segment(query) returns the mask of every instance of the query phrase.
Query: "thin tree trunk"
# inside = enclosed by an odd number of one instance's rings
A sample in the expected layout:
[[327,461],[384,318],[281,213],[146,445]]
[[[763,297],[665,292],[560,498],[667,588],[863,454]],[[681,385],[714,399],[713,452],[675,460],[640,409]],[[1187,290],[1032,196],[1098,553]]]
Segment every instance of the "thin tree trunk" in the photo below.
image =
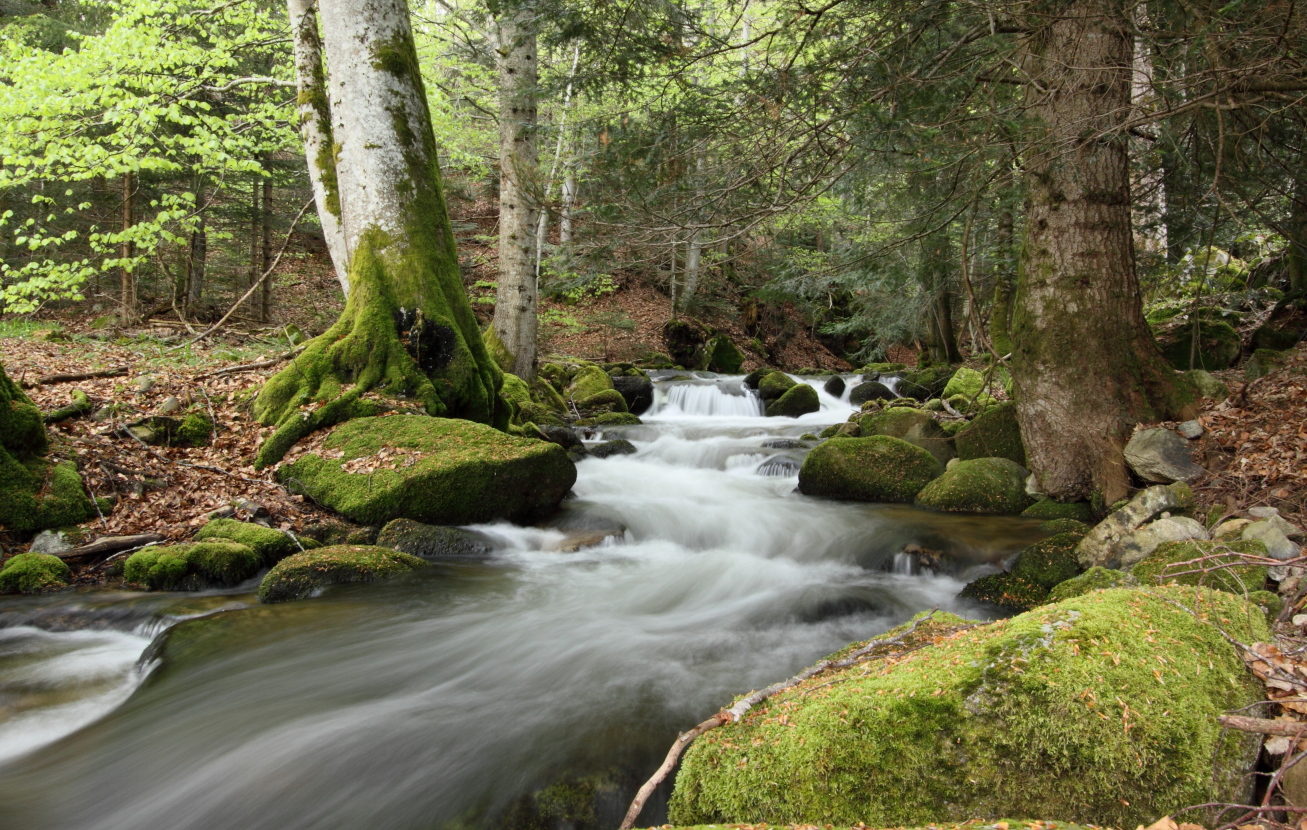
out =
[[[250,209],[250,230],[248,260],[248,286],[254,286],[262,273],[260,269],[260,246],[262,235],[262,203],[260,195],[261,181],[256,176],[252,183]],[[256,302],[254,311],[256,316],[260,313]]]
[[370,391],[395,395],[433,415],[507,425],[509,410],[498,394],[503,378],[487,351],[463,286],[455,245],[442,190],[434,135],[404,0],[321,0],[325,53],[333,80],[329,103],[345,247],[352,252],[349,267],[350,294],[341,318],[264,386],[254,404],[255,416],[278,427],[255,457],[260,467],[277,462],[295,442],[314,430],[377,410],[362,396]]
[[1288,232],[1287,275],[1290,291],[1301,291],[1307,288],[1307,176],[1296,177],[1292,198]]
[[567,245],[573,240],[573,217],[572,213],[576,198],[577,186],[575,176],[570,164],[562,184],[559,227],[559,245]]
[[[685,311],[694,298],[700,278],[703,243],[703,229],[696,228],[691,234],[687,246],[685,277],[680,302],[681,309]],[[696,221],[698,220],[697,207],[703,203],[703,179],[705,164],[702,146],[695,153],[694,185],[696,196]]]
[[527,185],[536,168],[536,87],[537,83],[536,20],[534,9],[521,5],[497,19],[498,35],[497,56],[500,110],[499,276],[493,325],[496,334],[513,358],[513,374],[527,380],[534,379],[536,370],[538,285],[534,258],[536,249],[536,205]]
[[1013,264],[1014,212],[1010,203],[1005,200],[998,213],[996,247],[998,251],[995,272],[995,281],[989,329],[991,343],[995,351],[1001,356],[1009,355],[1013,349],[1010,330],[1012,310],[1011,306],[1015,279]]
[[[550,198],[566,141],[566,133],[567,119],[573,91],[573,83],[579,62],[580,46],[574,47],[574,53],[558,126],[558,136],[544,194],[546,204]],[[538,217],[536,232],[534,261],[536,278],[539,279],[543,254],[543,247],[547,239],[548,219],[548,211],[542,207],[537,213]],[[570,217],[569,219],[569,238],[570,236]]]
[[186,268],[187,274],[186,307],[188,313],[193,313],[202,303],[206,271],[207,247],[207,230],[205,217],[201,215],[195,229],[191,235]]
[[1121,452],[1133,426],[1140,421],[1176,417],[1186,411],[1192,398],[1177,391],[1172,370],[1165,362],[1142,316],[1131,234],[1128,140],[1119,128],[1130,111],[1131,44],[1129,7],[1116,0],[1073,0],[1054,17],[1031,16],[1024,48],[1028,109],[1039,121],[1034,149],[1027,157],[1029,184],[1025,241],[1013,323],[1015,396],[1029,465],[1044,493],[1065,501],[1099,496],[1108,504],[1127,494],[1130,480]]
[[[133,270],[129,260],[134,257],[135,250],[134,243],[125,237],[120,244],[120,256],[124,261],[120,269],[120,322],[124,324],[134,322],[136,317],[136,288]],[[122,185],[121,231],[125,234],[134,226],[134,207],[136,183],[136,178],[131,172],[123,174]]]
[[341,209],[333,148],[330,108],[328,102],[326,72],[314,0],[288,0],[288,6],[295,62],[301,135],[304,143],[310,181],[327,248],[339,282],[346,297],[349,293],[349,252],[340,222]]
[[[267,174],[262,181],[262,197],[261,250],[259,274],[261,277],[271,267],[273,255],[272,248],[271,218],[273,214],[273,186],[269,159],[266,155],[263,160],[264,169]],[[268,322],[270,318],[272,279],[270,276],[263,281],[258,310],[260,322]]]

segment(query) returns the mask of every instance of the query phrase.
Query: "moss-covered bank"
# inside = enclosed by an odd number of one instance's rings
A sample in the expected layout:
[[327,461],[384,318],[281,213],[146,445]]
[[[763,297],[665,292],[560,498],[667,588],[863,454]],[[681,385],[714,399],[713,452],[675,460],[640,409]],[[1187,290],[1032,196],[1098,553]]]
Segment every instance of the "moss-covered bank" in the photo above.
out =
[[704,734],[686,753],[669,807],[673,824],[753,822],[901,826],[1031,814],[1124,828],[1149,822],[1180,807],[1210,801],[1246,802],[1244,773],[1258,752],[1258,738],[1220,732],[1217,715],[1262,698],[1261,689],[1213,623],[1246,643],[1269,636],[1262,611],[1233,596],[1198,588],[1099,591],[979,628],[949,631],[946,619],[905,645],[927,645],[899,657],[820,675],[752,710],[743,721]]

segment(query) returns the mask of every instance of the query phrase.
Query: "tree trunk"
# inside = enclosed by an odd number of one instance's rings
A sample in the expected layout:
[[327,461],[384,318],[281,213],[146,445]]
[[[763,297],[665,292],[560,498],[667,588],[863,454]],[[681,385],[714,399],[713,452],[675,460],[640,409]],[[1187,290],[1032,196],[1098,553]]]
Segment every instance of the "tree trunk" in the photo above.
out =
[[930,321],[930,357],[933,362],[956,363],[961,361],[952,319],[952,293],[949,286],[949,270],[953,263],[947,230],[940,230],[922,240],[920,284],[934,296],[929,313]]
[[996,246],[998,250],[995,272],[995,282],[989,328],[990,343],[999,356],[1006,356],[1013,351],[1011,336],[1012,299],[1014,282],[1013,263],[1014,213],[1011,204],[1005,201],[997,216],[997,233]]
[[1127,137],[1119,128],[1129,113],[1131,63],[1130,8],[1117,0],[1073,0],[1055,17],[1032,17],[1024,49],[1028,109],[1038,120],[1026,169],[1029,179],[1026,230],[1013,325],[1015,395],[1030,468],[1044,492],[1061,500],[1085,499],[1097,494],[1108,504],[1126,495],[1131,481],[1121,451],[1136,422],[1181,416],[1192,404],[1192,397],[1180,391],[1143,318],[1132,245]]
[[207,248],[207,231],[205,219],[201,214],[197,225],[190,237],[190,243],[187,261],[187,281],[186,306],[188,313],[192,313],[202,302],[206,270]]
[[577,190],[575,176],[569,164],[568,169],[562,184],[559,229],[559,245],[567,245],[572,241],[573,231],[573,219],[572,212]]
[[[262,182],[261,239],[259,277],[265,274],[271,266],[273,256],[272,249],[271,218],[273,214],[273,187],[269,158],[265,156],[263,163],[266,175]],[[272,279],[271,275],[263,280],[258,308],[260,322],[268,322],[270,318]]]
[[499,273],[493,326],[496,334],[513,358],[513,374],[527,380],[534,379],[536,368],[538,290],[534,257],[536,246],[536,205],[527,185],[536,168],[536,93],[537,77],[535,11],[527,6],[518,6],[497,19],[498,39],[496,59],[499,83],[500,190],[499,197]]
[[327,82],[314,0],[287,0],[295,61],[301,134],[305,147],[309,176],[318,216],[329,254],[344,295],[349,296],[348,268],[349,255],[340,221],[341,211],[333,152],[331,117],[327,97]]
[[1307,176],[1298,176],[1294,185],[1287,237],[1287,277],[1290,291],[1301,291],[1307,288]]
[[[120,244],[120,257],[124,261],[120,269],[120,322],[124,324],[134,322],[136,317],[136,290],[133,269],[129,261],[134,255],[134,243],[125,237]],[[121,231],[125,234],[134,226],[134,206],[136,183],[136,178],[131,172],[123,174],[122,185]]]
[[503,377],[486,350],[462,284],[455,243],[442,191],[434,136],[404,0],[322,0],[324,48],[333,83],[327,106],[331,114],[336,177],[346,249],[351,250],[348,275],[351,289],[342,318],[264,386],[253,407],[257,418],[279,427],[260,450],[256,461],[261,467],[279,460],[288,448],[309,432],[354,417],[376,414],[383,405],[363,393],[374,391],[401,399],[408,406],[421,405],[428,414],[506,425],[509,410],[497,393]]
[[[261,179],[255,177],[252,183],[250,210],[250,237],[248,257],[248,286],[255,286],[261,274],[260,267],[260,243],[262,236],[262,202],[260,196]],[[254,310],[257,317],[260,311],[256,299]]]

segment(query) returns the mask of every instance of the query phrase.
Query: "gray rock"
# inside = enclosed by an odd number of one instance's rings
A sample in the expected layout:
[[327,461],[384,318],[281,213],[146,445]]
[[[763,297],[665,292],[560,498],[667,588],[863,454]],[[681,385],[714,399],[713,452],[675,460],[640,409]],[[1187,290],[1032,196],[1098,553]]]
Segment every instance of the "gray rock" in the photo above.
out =
[[843,395],[846,388],[846,382],[841,376],[833,376],[826,381],[823,388],[825,392],[837,398]]
[[880,399],[892,400],[897,397],[888,387],[881,383],[874,381],[868,381],[855,386],[850,393],[850,403],[857,406],[867,401]]
[[645,374],[636,376],[618,376],[612,378],[613,388],[621,394],[631,414],[640,415],[649,409],[653,402],[654,392],[652,381]]
[[29,548],[30,553],[56,554],[70,550],[76,547],[62,530],[46,530],[39,533],[33,538]]
[[761,448],[789,450],[803,450],[808,448],[809,444],[806,442],[788,438],[775,438],[762,441]]
[[1185,377],[1189,379],[1197,390],[1203,397],[1218,400],[1223,400],[1228,397],[1229,393],[1228,387],[1220,380],[1205,370],[1195,369],[1184,373]]
[[1209,535],[1202,524],[1193,519],[1185,517],[1167,517],[1154,521],[1123,537],[1117,545],[1117,556],[1122,569],[1129,568],[1146,558],[1162,543],[1174,541],[1207,540]]
[[627,455],[636,453],[637,449],[630,441],[623,439],[615,439],[590,447],[588,451],[591,457],[602,459],[617,455]]
[[1172,431],[1162,428],[1154,428],[1141,431],[1133,436],[1125,448],[1124,457],[1129,466],[1140,478],[1148,482],[1167,483],[1178,481],[1191,482],[1203,474],[1204,470],[1193,462],[1187,441]]
[[146,375],[139,378],[135,385],[135,391],[139,394],[145,394],[152,390],[156,383],[156,379],[151,376]]
[[1282,561],[1296,558],[1299,554],[1300,549],[1298,545],[1289,540],[1283,532],[1268,520],[1261,520],[1250,524],[1243,528],[1240,538],[1249,541],[1259,541],[1265,546],[1270,557]]
[[1204,433],[1204,429],[1201,423],[1197,420],[1191,420],[1181,423],[1177,428],[1180,434],[1187,439],[1194,440],[1200,438]]
[[543,426],[537,426],[537,430],[545,440],[557,444],[570,451],[579,448],[584,449],[579,435],[572,428],[548,425]]
[[1280,516],[1277,508],[1266,506],[1249,507],[1248,513],[1256,519],[1269,521],[1291,540],[1301,542],[1305,541],[1303,531]]
[[478,558],[490,555],[496,547],[492,538],[482,533],[457,527],[430,525],[402,518],[393,520],[383,527],[376,540],[377,545],[424,558]]
[[1096,567],[1120,568],[1119,545],[1123,539],[1164,512],[1185,510],[1193,505],[1193,493],[1187,484],[1178,482],[1164,486],[1152,486],[1135,495],[1126,505],[1112,513],[1090,531],[1076,548],[1078,562],[1085,568]]
[[159,414],[170,414],[177,411],[181,408],[181,403],[176,396],[169,396],[158,408]]

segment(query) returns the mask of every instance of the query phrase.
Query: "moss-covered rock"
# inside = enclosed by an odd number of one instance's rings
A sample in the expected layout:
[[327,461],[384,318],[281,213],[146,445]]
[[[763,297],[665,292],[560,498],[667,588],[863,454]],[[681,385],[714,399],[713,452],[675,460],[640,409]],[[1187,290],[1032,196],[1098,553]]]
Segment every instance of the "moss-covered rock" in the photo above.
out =
[[1056,518],[1042,521],[1039,526],[1040,530],[1052,534],[1065,533],[1070,532],[1085,535],[1092,529],[1090,524],[1069,518]]
[[480,558],[490,555],[494,549],[493,541],[485,534],[463,528],[429,525],[407,519],[395,519],[383,527],[376,540],[376,545],[423,558]]
[[767,404],[765,414],[772,417],[796,417],[820,410],[820,401],[816,389],[806,384],[795,384],[778,398]]
[[936,397],[941,397],[955,371],[952,366],[943,365],[924,368],[903,374],[896,388],[900,395],[923,401]]
[[1046,520],[1061,519],[1071,519],[1088,524],[1093,522],[1095,517],[1092,506],[1083,502],[1059,502],[1055,500],[1044,498],[1036,502],[1021,513],[1022,516]]
[[400,517],[436,524],[469,524],[505,519],[530,522],[553,511],[575,481],[575,467],[558,445],[506,435],[489,427],[467,421],[411,415],[355,419],[332,429],[320,451],[302,456],[278,469],[278,479],[311,496],[315,501],[356,522],[376,526]]
[[147,547],[131,555],[125,563],[124,576],[127,582],[144,585],[153,590],[193,591],[216,587],[234,586],[254,576],[263,566],[263,558],[252,549],[242,544],[226,540],[214,540],[186,544]]
[[856,406],[860,406],[864,403],[877,400],[890,401],[896,398],[895,393],[886,385],[878,381],[865,381],[856,385],[850,392],[849,402]]
[[22,553],[9,558],[0,569],[0,594],[31,594],[62,589],[68,585],[72,577],[69,567],[64,561],[53,555],[42,553]]
[[743,364],[745,357],[728,335],[719,333],[708,340],[702,348],[701,368],[713,372],[725,374],[738,374]]
[[1229,323],[1213,320],[1199,320],[1198,325],[1198,342],[1192,367],[1190,361],[1193,330],[1193,323],[1180,326],[1160,342],[1164,357],[1178,370],[1203,369],[1211,371],[1229,368],[1238,360],[1242,346],[1238,333]]
[[815,447],[805,458],[799,474],[799,490],[806,495],[873,502],[910,503],[927,484],[943,472],[943,466],[924,449],[888,435],[858,438],[835,438]]
[[957,462],[924,488],[917,496],[916,503],[920,506],[943,511],[993,514],[1019,514],[1033,501],[1024,488],[1028,472],[1017,463],[1005,458],[982,458]]
[[1018,574],[1005,572],[985,576],[968,583],[959,594],[960,598],[996,606],[1010,613],[1019,613],[1041,605],[1047,600],[1048,588]]
[[770,401],[778,399],[788,391],[799,384],[783,372],[775,371],[769,371],[759,379],[757,387],[760,397],[765,401]]
[[866,365],[859,370],[864,375],[871,374],[879,376],[880,375],[893,374],[902,372],[907,368],[906,364],[889,362],[874,362]]
[[625,399],[620,392],[614,389],[608,389],[587,397],[574,399],[578,410],[585,416],[593,417],[599,414],[612,413],[626,413],[627,407]]
[[947,383],[941,393],[941,397],[948,398],[960,395],[973,400],[979,397],[985,386],[985,377],[983,373],[967,367],[959,367]]
[[1284,600],[1276,593],[1266,590],[1258,590],[1250,593],[1247,597],[1248,601],[1262,609],[1269,620],[1274,620],[1284,608]]
[[209,444],[215,432],[215,425],[207,414],[200,412],[191,412],[184,417],[178,426],[174,437],[171,443],[175,446],[196,447],[205,446]]
[[423,560],[411,555],[386,548],[360,545],[337,545],[291,556],[278,563],[264,578],[259,586],[258,595],[261,602],[270,603],[304,599],[333,584],[369,582],[413,571],[424,566]]
[[1181,585],[1199,585],[1244,596],[1263,589],[1267,574],[1267,566],[1245,562],[1244,556],[1266,557],[1266,547],[1257,541],[1209,541],[1193,540],[1163,543],[1131,569],[1131,573],[1141,584],[1148,585],[1175,583]]
[[1018,422],[1015,403],[1003,403],[981,414],[958,432],[954,440],[958,457],[964,460],[992,457],[1007,458],[1024,467],[1027,460]]
[[953,445],[953,440],[943,428],[928,414],[919,410],[905,407],[890,407],[880,412],[867,414],[860,417],[858,423],[861,436],[885,435],[903,440],[927,450],[941,465],[945,465],[956,455]]
[[566,397],[571,401],[583,412],[595,415],[599,410],[626,412],[626,403],[620,392],[615,390],[610,376],[599,366],[589,364],[581,367],[572,378],[569,384]]
[[1083,534],[1071,532],[1057,534],[1028,547],[1021,552],[1012,570],[1013,574],[1046,589],[1050,589],[1078,575],[1080,571],[1075,552],[1076,547]]
[[1081,574],[1060,583],[1049,590],[1048,602],[1058,602],[1087,594],[1093,591],[1120,588],[1136,587],[1140,584],[1135,577],[1127,572],[1095,566]]
[[1287,356],[1282,352],[1264,348],[1255,350],[1245,365],[1245,378],[1252,380],[1265,376],[1284,363]]
[[627,412],[603,412],[594,416],[576,420],[574,424],[579,427],[625,426],[642,424],[642,420],[637,416]]
[[1222,732],[1217,715],[1262,699],[1263,692],[1211,619],[1245,643],[1269,636],[1264,619],[1238,598],[1217,592],[1159,588],[1092,593],[979,628],[959,630],[946,618],[924,625],[899,646],[881,649],[898,660],[866,663],[818,675],[754,708],[740,721],[703,734],[686,752],[670,804],[670,821],[676,824],[756,822],[895,827],[1027,815],[1121,827],[1148,823],[1182,805],[1219,802],[1247,803],[1246,772],[1258,753],[1260,738]]
[[1229,390],[1225,383],[1205,370],[1201,369],[1195,369],[1184,373],[1189,385],[1202,397],[1219,401],[1228,398]]
[[523,418],[524,409],[532,404],[530,388],[527,383],[515,375],[505,372],[503,378],[503,385],[501,389],[501,395],[512,408],[512,422],[519,424],[527,422]]
[[216,519],[209,522],[196,533],[194,538],[198,541],[218,540],[223,539],[232,541],[253,549],[259,556],[264,565],[271,566],[281,559],[298,552],[304,547],[317,546],[311,539],[309,546],[299,542],[291,535],[282,531],[256,524],[230,519]]

